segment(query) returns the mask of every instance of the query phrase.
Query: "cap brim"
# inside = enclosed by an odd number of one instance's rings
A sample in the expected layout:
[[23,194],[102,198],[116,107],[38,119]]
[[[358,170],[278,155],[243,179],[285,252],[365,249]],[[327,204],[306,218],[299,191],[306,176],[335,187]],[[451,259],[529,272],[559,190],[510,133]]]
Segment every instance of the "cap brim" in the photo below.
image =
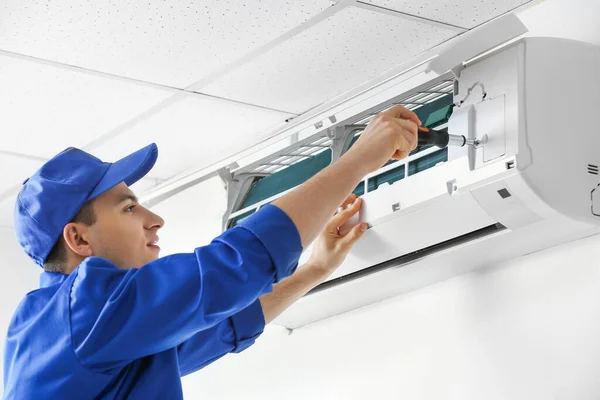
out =
[[153,167],[156,162],[158,155],[158,147],[153,143],[111,164],[102,179],[88,197],[89,201],[115,186],[123,182],[130,186],[145,176]]

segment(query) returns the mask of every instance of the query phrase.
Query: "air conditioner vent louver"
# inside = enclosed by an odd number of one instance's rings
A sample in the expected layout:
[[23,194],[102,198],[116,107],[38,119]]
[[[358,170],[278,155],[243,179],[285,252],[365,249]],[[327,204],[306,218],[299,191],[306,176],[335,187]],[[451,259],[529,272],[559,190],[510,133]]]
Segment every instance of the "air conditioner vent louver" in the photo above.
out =
[[390,268],[398,268],[442,251],[477,240],[479,240],[500,233],[507,229],[501,224],[494,224],[452,239],[423,248],[387,261],[341,277],[324,282],[310,291],[307,295],[309,295],[323,291],[347,282],[375,274]]
[[588,173],[590,174],[597,175],[599,174],[599,170],[597,165],[589,164],[588,165]]

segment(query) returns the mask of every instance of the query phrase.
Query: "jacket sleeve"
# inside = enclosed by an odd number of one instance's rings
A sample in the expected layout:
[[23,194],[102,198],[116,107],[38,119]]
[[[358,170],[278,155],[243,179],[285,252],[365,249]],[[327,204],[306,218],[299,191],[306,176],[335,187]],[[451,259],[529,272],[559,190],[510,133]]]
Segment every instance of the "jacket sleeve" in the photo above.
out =
[[264,330],[265,324],[263,311],[259,300],[256,300],[253,304],[218,324],[212,328],[198,332],[177,347],[179,364],[180,376],[185,376],[201,369],[225,355],[229,353],[239,353],[251,346]]
[[272,290],[272,285],[293,273],[296,268],[302,249],[299,233],[290,218],[278,208],[269,204],[236,227],[225,232],[206,246],[198,248],[191,254],[178,254],[161,258],[139,268],[121,270],[105,259],[90,257],[76,269],[70,296],[71,329],[74,352],[82,365],[100,372],[109,372],[139,358],[178,346],[199,332],[210,329],[250,306],[262,295]]

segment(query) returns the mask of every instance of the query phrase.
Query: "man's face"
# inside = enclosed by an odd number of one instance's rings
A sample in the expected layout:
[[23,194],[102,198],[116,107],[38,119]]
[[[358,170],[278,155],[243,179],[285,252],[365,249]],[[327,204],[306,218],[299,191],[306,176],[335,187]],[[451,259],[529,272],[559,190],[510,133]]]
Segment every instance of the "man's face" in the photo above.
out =
[[96,217],[96,222],[87,229],[87,239],[92,249],[93,255],[104,258],[112,262],[120,268],[127,269],[134,267],[139,267],[158,258],[160,249],[157,245],[158,239],[157,232],[164,224],[163,219],[137,203],[139,202],[132,192],[123,182],[96,198],[93,203],[93,207]]

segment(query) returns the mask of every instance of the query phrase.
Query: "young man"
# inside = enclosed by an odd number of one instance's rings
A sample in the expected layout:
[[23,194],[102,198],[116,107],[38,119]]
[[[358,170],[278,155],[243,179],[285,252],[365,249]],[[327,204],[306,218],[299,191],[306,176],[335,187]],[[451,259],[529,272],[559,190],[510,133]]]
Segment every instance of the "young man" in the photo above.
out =
[[[28,294],[17,309],[8,331],[4,365],[5,399],[78,398],[178,399],[182,397],[180,377],[199,369],[230,352],[240,352],[252,344],[270,321],[335,270],[367,226],[356,225],[344,238],[336,230],[360,209],[360,198],[346,197],[366,174],[378,169],[391,158],[403,158],[417,146],[418,117],[399,105],[374,118],[355,145],[339,160],[287,195],[266,206],[236,227],[225,232],[210,244],[188,253],[158,258],[157,232],[163,225],[162,219],[139,204],[128,187],[149,172],[157,158],[157,147],[150,145],[114,163],[104,163],[81,150],[70,148],[51,159],[25,183],[19,194],[15,212],[15,228],[19,242],[30,257],[46,271],[41,274],[41,288]],[[309,262],[295,273],[301,251],[315,239],[324,227]],[[334,216],[340,204],[347,208]]]

